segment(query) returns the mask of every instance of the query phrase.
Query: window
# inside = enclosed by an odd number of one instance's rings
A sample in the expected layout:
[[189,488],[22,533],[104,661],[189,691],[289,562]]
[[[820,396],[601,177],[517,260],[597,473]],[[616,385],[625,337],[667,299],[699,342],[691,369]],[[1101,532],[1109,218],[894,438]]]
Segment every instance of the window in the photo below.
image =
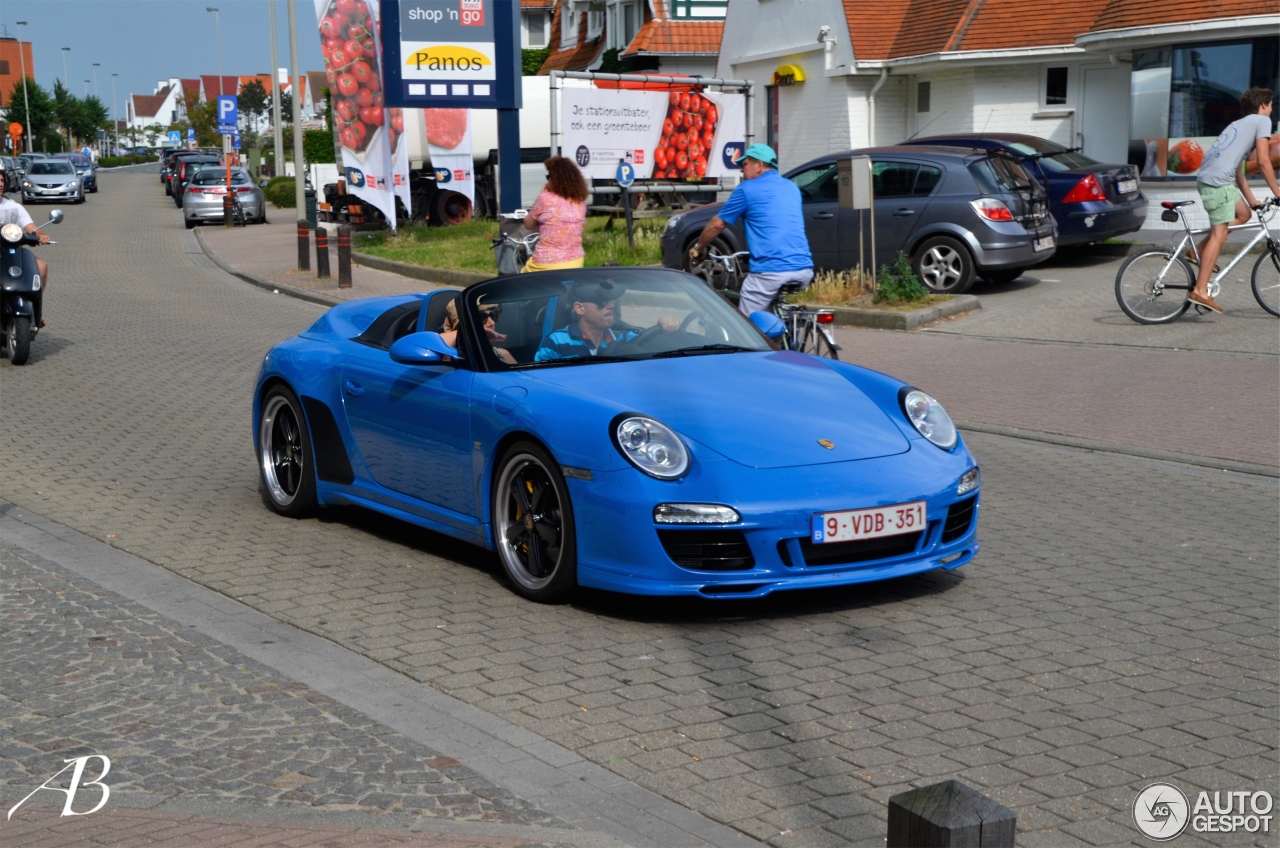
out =
[[8,60],[0,60],[0,75],[7,76],[10,74],[10,68]]
[[564,2],[562,6],[561,23],[561,48],[570,48],[576,46],[578,42],[580,13],[575,11],[572,3]]
[[873,195],[876,198],[904,197],[911,196],[919,166],[911,163],[872,161]]
[[1048,67],[1045,72],[1044,105],[1065,105],[1067,101],[1068,67]]
[[828,162],[803,171],[789,178],[800,188],[803,203],[824,202],[833,202],[838,200],[838,189],[837,164],[833,162]]
[[525,37],[523,47],[530,49],[546,48],[548,39],[547,29],[548,17],[544,11],[526,12],[524,16],[525,26]]
[[589,11],[587,18],[587,39],[592,40],[600,37],[603,33],[604,29],[605,15],[603,11]]
[[623,27],[623,45],[630,45],[638,33],[642,23],[640,3],[630,2],[622,5]]
[[916,109],[917,113],[927,113],[931,111],[931,106],[930,102],[931,96],[931,81],[920,81],[917,85]]
[[929,166],[921,166],[912,193],[913,196],[921,197],[930,195],[940,182],[942,177],[942,171],[937,168]]

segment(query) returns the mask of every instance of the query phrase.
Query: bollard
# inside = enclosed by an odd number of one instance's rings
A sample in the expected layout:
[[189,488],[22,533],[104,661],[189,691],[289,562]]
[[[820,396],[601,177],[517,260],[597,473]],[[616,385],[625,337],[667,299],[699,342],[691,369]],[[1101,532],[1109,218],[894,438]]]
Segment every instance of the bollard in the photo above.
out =
[[300,218],[297,222],[298,256],[298,270],[305,271],[310,269],[309,255],[310,251],[309,238],[309,222],[304,218]]
[[339,225],[338,230],[338,288],[352,288],[351,264],[351,228],[347,225]]
[[230,188],[223,198],[223,221],[224,227],[230,228],[234,227],[232,199],[230,195]]
[[1014,848],[1016,832],[1016,816],[1014,812],[955,780],[948,781],[894,795],[889,800],[887,848],[939,848],[962,845],[978,848]]
[[324,227],[317,227],[316,232],[316,251],[317,279],[326,279],[330,277],[330,261],[328,245],[327,229]]

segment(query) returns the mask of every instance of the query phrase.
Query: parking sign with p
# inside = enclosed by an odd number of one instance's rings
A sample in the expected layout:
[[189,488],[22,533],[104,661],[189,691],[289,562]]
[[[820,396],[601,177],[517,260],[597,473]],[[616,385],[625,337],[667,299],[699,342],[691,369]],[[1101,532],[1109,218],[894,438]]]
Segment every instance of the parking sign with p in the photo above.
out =
[[236,133],[238,116],[237,97],[233,95],[224,95],[217,98],[217,108],[218,130],[219,134],[232,135]]

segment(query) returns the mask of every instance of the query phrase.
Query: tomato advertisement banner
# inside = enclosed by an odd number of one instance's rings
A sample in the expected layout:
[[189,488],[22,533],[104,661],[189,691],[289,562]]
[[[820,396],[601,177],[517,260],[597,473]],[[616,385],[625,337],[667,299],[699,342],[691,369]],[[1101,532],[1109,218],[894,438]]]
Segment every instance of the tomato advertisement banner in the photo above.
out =
[[742,151],[745,121],[745,99],[739,94],[685,90],[663,92],[584,88],[561,89],[560,122],[563,155],[574,160],[588,178],[613,179],[619,160],[632,164],[639,179],[693,180],[739,174],[731,159]]
[[385,106],[378,41],[379,19],[379,0],[315,0],[325,70],[334,109],[334,127],[342,158],[341,166],[348,192],[380,210],[394,231],[396,224],[396,196],[400,197],[410,213],[407,145],[403,143],[404,115],[402,110]]
[[[474,204],[474,165],[472,153],[471,109],[421,109],[431,162],[437,184],[442,189],[446,189],[463,194]],[[408,110],[410,115],[420,110]]]

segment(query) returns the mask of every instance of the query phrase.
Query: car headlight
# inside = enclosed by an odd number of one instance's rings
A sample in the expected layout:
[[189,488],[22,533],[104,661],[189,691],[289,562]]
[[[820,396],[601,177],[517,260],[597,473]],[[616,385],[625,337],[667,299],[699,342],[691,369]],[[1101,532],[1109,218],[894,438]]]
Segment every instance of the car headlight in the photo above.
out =
[[68,188],[72,188],[72,189],[76,188],[77,184],[77,183],[74,179],[66,184],[67,189]]
[[0,228],[0,238],[12,243],[17,243],[21,241],[23,236],[23,228],[19,225],[15,223],[9,223]]
[[940,403],[922,391],[905,386],[899,393],[899,402],[907,418],[922,436],[937,446],[948,451],[957,444],[958,436],[956,428],[952,420]]
[[680,438],[669,428],[657,420],[642,416],[632,415],[618,418],[611,430],[615,444],[624,457],[640,470],[656,478],[667,480],[679,478],[687,471],[689,464],[689,454]]
[[664,228],[664,232],[668,232],[675,228],[684,216],[684,213],[671,216]]
[[22,187],[27,188],[32,188],[33,186],[31,182],[29,181],[24,180],[22,183]]

